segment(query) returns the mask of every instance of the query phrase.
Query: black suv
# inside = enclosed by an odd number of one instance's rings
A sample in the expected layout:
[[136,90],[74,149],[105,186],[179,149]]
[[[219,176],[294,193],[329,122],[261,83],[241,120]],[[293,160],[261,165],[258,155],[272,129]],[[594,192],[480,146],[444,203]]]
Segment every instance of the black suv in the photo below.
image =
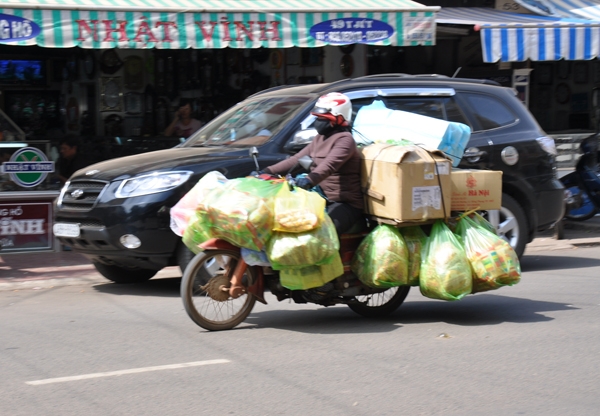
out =
[[467,124],[473,131],[460,167],[503,171],[502,210],[487,212],[489,219],[520,255],[536,233],[551,227],[564,216],[563,187],[555,175],[555,142],[545,134],[512,90],[487,80],[459,79],[433,75],[387,74],[339,81],[328,84],[277,87],[253,95],[216,118],[183,143],[173,148],[100,162],[74,174],[64,187],[57,202],[54,231],[60,242],[87,256],[102,275],[115,282],[135,282],[147,280],[164,267],[179,265],[183,269],[192,255],[170,228],[170,208],[207,172],[216,170],[231,178],[243,176],[256,169],[248,150],[256,145],[259,151],[259,164],[264,167],[286,158],[306,145],[316,134],[310,112],[319,96],[334,91],[346,93],[352,100],[355,116],[360,107],[381,100],[390,108]]

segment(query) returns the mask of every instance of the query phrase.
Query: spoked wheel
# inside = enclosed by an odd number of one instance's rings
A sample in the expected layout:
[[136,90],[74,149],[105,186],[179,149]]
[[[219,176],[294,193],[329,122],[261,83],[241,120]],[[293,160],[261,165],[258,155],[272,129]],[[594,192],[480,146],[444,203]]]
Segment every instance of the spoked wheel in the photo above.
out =
[[401,286],[399,287],[394,287],[379,293],[361,296],[357,296],[356,298],[360,303],[348,304],[349,308],[360,315],[369,318],[375,318],[384,317],[392,313],[403,303],[409,292],[411,286]]
[[[228,291],[232,274],[240,257],[240,253],[228,250],[207,250],[195,256],[186,268],[181,281],[181,294],[186,312],[195,323],[205,329],[212,331],[231,329],[243,322],[253,308],[255,301],[255,297],[246,292],[238,298],[231,298]],[[243,277],[243,286],[247,288],[253,284],[256,278],[252,267],[248,267]]]

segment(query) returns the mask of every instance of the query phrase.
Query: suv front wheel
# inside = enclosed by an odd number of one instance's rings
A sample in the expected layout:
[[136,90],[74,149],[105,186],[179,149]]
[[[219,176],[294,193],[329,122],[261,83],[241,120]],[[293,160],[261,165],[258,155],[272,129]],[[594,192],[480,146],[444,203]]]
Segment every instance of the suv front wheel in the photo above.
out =
[[93,262],[93,264],[99,273],[109,280],[121,284],[141,283],[148,280],[157,274],[158,270],[143,269],[135,268],[125,268],[117,266],[104,264],[97,262]]
[[506,240],[515,251],[519,259],[523,255],[528,239],[529,230],[527,218],[522,207],[510,196],[506,194],[502,194],[502,205],[500,210],[488,211],[485,215],[490,223],[496,228],[498,235]]

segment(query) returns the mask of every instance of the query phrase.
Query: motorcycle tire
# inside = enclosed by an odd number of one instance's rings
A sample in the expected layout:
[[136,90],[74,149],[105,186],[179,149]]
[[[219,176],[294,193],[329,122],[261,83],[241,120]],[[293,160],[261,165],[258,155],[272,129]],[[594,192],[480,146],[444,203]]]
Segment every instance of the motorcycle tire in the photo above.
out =
[[[180,291],[185,310],[190,318],[198,325],[206,330],[213,331],[232,329],[244,321],[253,308],[256,298],[247,292],[238,298],[234,299],[228,296],[228,292],[224,292],[219,289],[223,286],[228,287],[231,276],[228,272],[233,270],[241,256],[238,251],[226,250],[207,250],[195,256],[187,266],[182,277]],[[255,283],[256,278],[253,267],[248,267],[243,278],[243,286],[248,287]]]
[[406,298],[410,290],[410,286],[398,286],[400,287],[391,288],[381,292],[369,295],[359,296],[356,299],[361,303],[350,303],[348,305],[351,310],[364,317],[371,318],[381,318],[389,315],[399,308]]
[[566,189],[575,195],[580,194],[582,201],[581,207],[572,209],[565,212],[564,217],[570,220],[577,221],[585,221],[590,219],[596,215],[598,211],[586,192],[577,186],[570,186]]

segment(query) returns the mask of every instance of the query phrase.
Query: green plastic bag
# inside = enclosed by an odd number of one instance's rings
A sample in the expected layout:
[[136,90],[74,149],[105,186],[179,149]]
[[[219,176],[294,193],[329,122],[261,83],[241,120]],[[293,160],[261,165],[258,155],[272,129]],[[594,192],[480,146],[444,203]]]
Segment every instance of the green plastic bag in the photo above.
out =
[[421,263],[422,251],[427,241],[427,236],[420,226],[401,227],[400,232],[404,238],[408,251],[408,284],[412,286],[419,286],[419,278]]
[[408,252],[406,244],[398,229],[392,226],[383,224],[376,227],[360,244],[355,253],[351,263],[351,269],[365,285],[376,288],[387,288],[409,284],[408,273]]
[[291,290],[304,290],[319,287],[342,275],[344,271],[343,265],[339,253],[336,253],[333,257],[331,263],[318,266],[316,265],[300,268],[280,269],[280,281],[282,286]]
[[202,202],[198,209],[205,212],[210,226],[211,237],[223,239],[237,246],[257,251],[262,251],[271,237],[274,222],[273,205],[273,198],[285,183],[278,181],[264,181],[256,178],[249,177],[230,180],[223,187],[211,191]]
[[421,293],[428,298],[438,299],[451,301],[460,299],[472,292],[472,282],[471,267],[464,249],[457,238],[442,220],[437,220],[433,225],[429,238],[423,252],[419,280]]
[[301,268],[309,266],[327,264],[332,261],[334,254],[338,253],[340,245],[337,233],[334,225],[330,217],[325,213],[320,227],[315,229],[301,233],[283,232],[274,232],[267,244],[266,252],[272,268],[275,270],[280,270],[284,268]]
[[467,257],[471,265],[473,273],[473,293],[496,289],[503,286],[510,286],[519,282],[521,277],[520,263],[517,255],[509,243],[468,217],[464,217],[459,220],[457,231],[462,237]]
[[210,231],[210,223],[206,219],[203,212],[196,212],[196,213],[185,229],[182,238],[183,243],[195,254],[203,251],[200,247],[201,244],[213,237]]

